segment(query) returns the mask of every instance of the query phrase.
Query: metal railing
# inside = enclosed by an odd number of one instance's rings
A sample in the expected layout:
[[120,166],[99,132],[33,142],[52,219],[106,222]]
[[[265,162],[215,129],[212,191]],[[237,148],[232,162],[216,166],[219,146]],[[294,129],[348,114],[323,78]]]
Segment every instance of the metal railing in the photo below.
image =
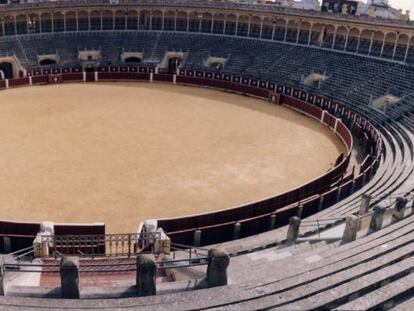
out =
[[49,251],[49,256],[60,257],[63,255],[76,255],[82,257],[130,257],[145,251],[153,251],[151,249],[156,241],[160,241],[161,236],[161,232],[152,232],[150,233],[140,234],[136,233],[122,234],[83,235],[65,235],[41,236],[41,244],[47,244]]

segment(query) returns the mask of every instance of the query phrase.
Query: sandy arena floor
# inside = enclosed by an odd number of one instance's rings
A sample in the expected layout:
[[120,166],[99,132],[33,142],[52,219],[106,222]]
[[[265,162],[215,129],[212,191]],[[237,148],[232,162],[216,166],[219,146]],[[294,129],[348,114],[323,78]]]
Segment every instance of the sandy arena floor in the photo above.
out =
[[147,218],[159,218],[204,212],[235,206],[288,190],[325,173],[332,165],[339,153],[345,150],[340,140],[318,122],[285,108],[252,98],[213,90],[160,84],[130,83],[70,84],[12,89],[0,93],[0,219],[66,222],[106,222],[107,232],[135,232],[139,222]]

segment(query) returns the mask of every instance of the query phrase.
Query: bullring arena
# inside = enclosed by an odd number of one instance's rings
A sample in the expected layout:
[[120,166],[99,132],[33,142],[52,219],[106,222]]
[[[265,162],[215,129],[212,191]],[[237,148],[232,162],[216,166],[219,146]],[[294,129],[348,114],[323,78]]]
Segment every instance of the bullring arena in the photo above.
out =
[[0,2],[0,310],[90,309],[205,310],[412,310],[414,306],[414,213],[413,179],[414,161],[414,26],[409,14],[378,1],[367,3],[336,0],[264,2],[151,0]]

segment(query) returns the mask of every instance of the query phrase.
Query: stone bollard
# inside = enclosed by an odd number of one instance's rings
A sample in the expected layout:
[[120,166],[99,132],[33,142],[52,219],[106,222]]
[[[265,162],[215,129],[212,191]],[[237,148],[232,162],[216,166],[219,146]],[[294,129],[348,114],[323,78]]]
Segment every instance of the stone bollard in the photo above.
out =
[[199,247],[201,244],[201,230],[195,230],[194,232],[193,241],[193,245],[197,247]]
[[273,230],[275,228],[276,224],[276,216],[277,218],[276,214],[271,214],[269,222],[269,230]]
[[289,242],[293,242],[298,238],[299,234],[299,230],[301,222],[301,219],[295,216],[289,219],[289,225],[287,235],[287,241]]
[[79,257],[73,256],[61,257],[60,267],[61,285],[61,294],[62,298],[76,299],[80,299],[79,276]]
[[318,211],[321,211],[323,209],[324,203],[324,197],[322,194],[319,199],[318,206]]
[[233,239],[234,240],[239,239],[240,235],[241,227],[241,223],[237,222],[234,224]]
[[363,194],[361,197],[361,202],[359,211],[359,215],[363,215],[367,213],[369,209],[370,199],[371,201],[371,196],[368,194]]
[[301,204],[300,203],[297,211],[296,216],[297,217],[300,219],[302,218],[303,212],[303,205]]
[[374,205],[373,211],[374,213],[371,219],[370,225],[370,229],[374,231],[376,231],[382,229],[384,219],[384,215],[386,210],[386,207],[382,205],[376,205],[375,207]]
[[344,231],[342,239],[342,242],[347,243],[345,242],[350,242],[355,240],[357,236],[357,234],[360,228],[361,221],[359,217],[354,215],[351,215],[346,217],[346,222]]
[[206,280],[208,287],[223,286],[228,284],[227,272],[227,268],[230,262],[230,258],[228,254],[221,250],[213,248],[208,251],[209,262],[207,270]]
[[149,254],[142,255],[138,255],[136,259],[136,267],[137,271],[136,276],[136,291],[138,296],[147,296],[156,295],[156,280],[157,268],[154,256]]
[[12,252],[12,245],[11,238],[9,237],[3,237],[3,243],[4,253],[7,254]]
[[402,219],[404,217],[405,209],[407,203],[407,199],[403,197],[397,197],[394,209],[393,208],[392,221],[393,223],[398,221]]

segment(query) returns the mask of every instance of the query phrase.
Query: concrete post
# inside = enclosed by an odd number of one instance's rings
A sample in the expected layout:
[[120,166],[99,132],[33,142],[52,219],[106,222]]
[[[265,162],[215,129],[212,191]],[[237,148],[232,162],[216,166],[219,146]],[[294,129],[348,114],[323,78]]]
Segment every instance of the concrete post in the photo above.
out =
[[297,238],[299,235],[299,230],[301,222],[301,219],[295,216],[289,219],[289,225],[287,235],[287,241],[290,242],[294,242]]
[[230,262],[230,258],[228,254],[221,250],[213,248],[208,250],[209,263],[207,269],[206,281],[208,286],[209,287],[222,286],[227,285],[228,281],[227,274],[227,268]]
[[4,268],[4,260],[5,256],[1,256],[0,254],[0,296],[6,296],[6,280]]
[[318,211],[321,211],[323,209],[324,201],[324,196],[321,195],[319,199],[318,207]]
[[345,242],[350,242],[355,240],[357,236],[357,232],[359,231],[360,227],[361,221],[359,217],[354,215],[347,216],[346,223],[342,239],[342,242],[347,243]]
[[61,297],[63,298],[76,299],[80,299],[79,276],[79,257],[73,256],[68,256],[66,257],[62,257],[60,264],[61,288]]
[[234,240],[239,239],[240,235],[241,227],[241,223],[237,222],[236,222],[234,226],[233,239]]
[[4,253],[7,254],[12,252],[12,243],[10,237],[3,237],[3,241]]
[[271,214],[269,224],[269,230],[273,230],[275,228],[276,222],[276,216],[277,218],[276,214]]
[[202,231],[200,230],[195,230],[194,232],[193,241],[193,245],[197,247],[199,247],[201,244],[201,235]]
[[300,219],[302,218],[303,212],[303,205],[301,204],[299,204],[299,206],[296,216]]
[[382,229],[384,219],[384,215],[386,210],[386,207],[382,205],[375,205],[373,209],[374,213],[371,220],[370,225],[370,229],[374,231],[376,231]]
[[363,194],[361,197],[361,202],[359,211],[359,215],[363,215],[367,213],[369,209],[370,199],[371,201],[371,196],[368,194]]
[[147,254],[142,255],[138,255],[136,259],[136,267],[137,271],[136,276],[136,291],[138,296],[147,296],[156,295],[156,280],[157,268],[154,256]]
[[392,222],[396,222],[400,220],[404,217],[405,209],[407,203],[407,199],[403,197],[397,197],[396,200],[395,207],[393,210],[392,218]]

